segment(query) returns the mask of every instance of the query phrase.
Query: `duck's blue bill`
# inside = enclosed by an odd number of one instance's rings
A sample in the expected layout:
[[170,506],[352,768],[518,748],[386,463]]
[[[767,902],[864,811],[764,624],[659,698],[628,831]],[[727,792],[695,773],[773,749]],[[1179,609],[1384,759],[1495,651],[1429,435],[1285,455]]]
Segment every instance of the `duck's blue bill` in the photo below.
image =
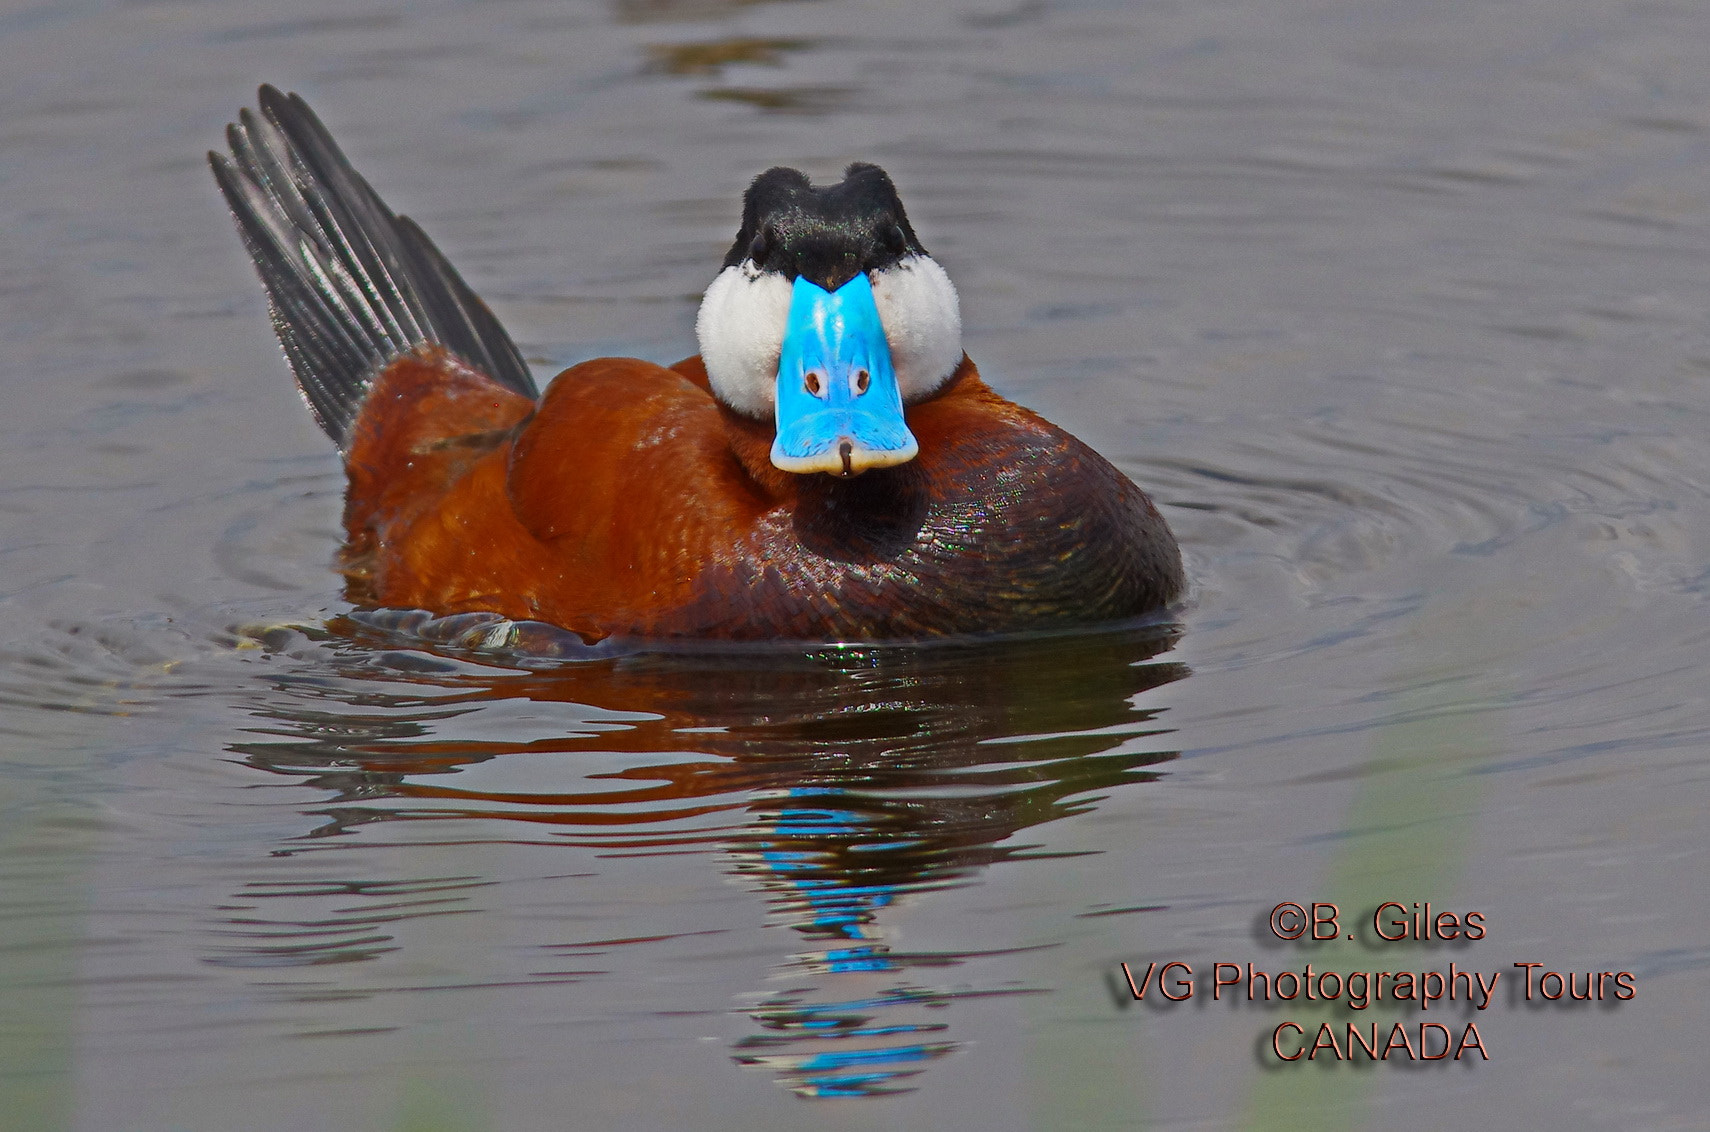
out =
[[859,273],[833,293],[799,276],[795,281],[781,352],[776,395],[776,438],[770,454],[773,465],[792,473],[823,472],[843,476],[906,462],[918,453],[918,443],[907,428],[891,357],[867,274]]

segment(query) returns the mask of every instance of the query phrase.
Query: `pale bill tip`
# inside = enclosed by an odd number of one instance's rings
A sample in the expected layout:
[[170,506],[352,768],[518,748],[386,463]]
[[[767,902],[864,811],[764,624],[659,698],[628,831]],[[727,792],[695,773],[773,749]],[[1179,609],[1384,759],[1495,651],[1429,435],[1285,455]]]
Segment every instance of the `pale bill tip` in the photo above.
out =
[[891,449],[879,449],[868,447],[845,437],[836,445],[819,452],[801,456],[787,455],[776,442],[771,451],[771,462],[781,470],[795,474],[824,473],[840,477],[854,476],[870,470],[900,465],[911,461],[918,453],[918,444],[911,435],[904,446]]

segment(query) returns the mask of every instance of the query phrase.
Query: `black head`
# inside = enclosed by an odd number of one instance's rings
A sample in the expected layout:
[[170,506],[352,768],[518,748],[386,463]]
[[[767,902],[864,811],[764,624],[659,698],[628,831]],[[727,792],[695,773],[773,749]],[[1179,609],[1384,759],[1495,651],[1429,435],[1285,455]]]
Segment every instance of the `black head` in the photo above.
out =
[[841,183],[815,188],[800,170],[778,166],[757,176],[745,194],[742,226],[724,264],[728,269],[751,259],[763,272],[777,272],[792,281],[799,275],[833,292],[860,272],[882,270],[910,255],[926,255],[913,230],[890,177],[879,167],[865,162],[848,165]]

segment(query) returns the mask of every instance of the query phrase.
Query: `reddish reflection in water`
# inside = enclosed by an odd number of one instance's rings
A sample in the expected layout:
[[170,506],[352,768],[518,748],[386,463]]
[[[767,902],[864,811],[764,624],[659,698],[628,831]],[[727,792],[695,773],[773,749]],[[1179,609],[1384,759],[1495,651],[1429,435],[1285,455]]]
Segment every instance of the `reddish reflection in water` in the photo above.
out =
[[[397,637],[347,621],[336,626],[334,671],[278,680],[258,706],[264,737],[232,745],[250,766],[333,793],[309,839],[348,834],[379,823],[454,822],[463,839],[471,821],[489,823],[494,839],[646,855],[709,851],[725,856],[729,872],[766,898],[773,920],[798,932],[804,946],[773,974],[787,985],[747,1009],[760,1031],[737,1041],[736,1060],[765,1070],[798,1095],[817,1097],[886,1093],[959,1045],[941,1008],[965,996],[1028,991],[938,986],[931,973],[960,964],[968,953],[895,951],[876,921],[880,910],[1030,851],[1017,832],[1086,810],[1116,787],[1157,777],[1149,768],[1176,756],[1156,749],[1154,713],[1133,706],[1138,694],[1186,675],[1184,665],[1153,660],[1174,640],[1170,627],[1130,628],[1093,635],[928,647],[848,647],[717,654],[639,654],[532,669],[495,669],[396,646]],[[561,756],[569,766],[593,753],[628,756],[619,769],[582,775],[580,789],[544,792],[526,775],[514,786],[461,786],[456,779],[496,760]],[[562,735],[522,734],[495,721],[491,738],[480,734],[481,711],[520,703],[566,707]],[[301,962],[369,958],[388,946],[382,925],[365,924],[356,950],[308,948]],[[222,954],[224,965],[281,962],[276,934],[253,956]]]

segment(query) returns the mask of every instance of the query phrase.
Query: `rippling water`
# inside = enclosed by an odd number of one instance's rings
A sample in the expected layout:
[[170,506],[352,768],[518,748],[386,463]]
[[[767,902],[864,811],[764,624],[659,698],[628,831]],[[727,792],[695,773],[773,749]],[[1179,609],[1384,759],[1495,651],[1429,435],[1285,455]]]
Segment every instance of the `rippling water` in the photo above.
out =
[[[1710,620],[1710,9],[1687,0],[1199,3],[655,0],[277,4],[51,1],[0,9],[0,673],[0,1128],[49,1129],[1268,1128],[1338,1126],[1704,1128],[1710,835]],[[335,574],[341,469],[298,401],[201,155],[261,80],[304,92],[389,202],[418,218],[504,319],[541,375],[599,353],[678,359],[752,173],[785,162],[824,176],[859,158],[892,170],[920,234],[962,287],[969,349],[994,385],[1089,440],[1156,496],[1187,551],[1194,592],[1173,622],[1002,643],[768,651],[621,651],[582,657],[538,629],[350,610]],[[1264,928],[1274,903],[1317,899],[1482,911],[1490,932],[1465,950],[1368,953],[1343,963],[1633,971],[1639,996],[1610,1010],[1503,1001],[1479,1016],[1487,1064],[1280,1070],[1265,1048],[1281,1007],[1134,1003],[1120,964],[1301,963]]]

